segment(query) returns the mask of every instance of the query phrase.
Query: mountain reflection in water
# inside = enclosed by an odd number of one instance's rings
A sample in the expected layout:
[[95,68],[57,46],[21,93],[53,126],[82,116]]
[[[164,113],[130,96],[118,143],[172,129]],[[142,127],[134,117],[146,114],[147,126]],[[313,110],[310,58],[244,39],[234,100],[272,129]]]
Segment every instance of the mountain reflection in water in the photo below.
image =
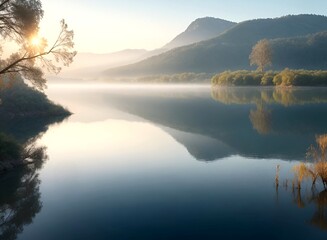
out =
[[[46,129],[39,142],[48,147],[49,160],[30,182],[31,188],[25,187],[24,174],[9,178],[2,186],[6,197],[0,197],[4,216],[10,211],[21,212],[15,203],[28,198],[16,198],[19,187],[31,189],[31,211],[25,210],[26,214],[13,214],[3,225],[2,232],[19,232],[17,239],[154,239],[243,239],[325,239],[325,232],[313,226],[324,224],[324,193],[317,192],[309,197],[304,188],[300,198],[308,207],[298,209],[293,202],[297,202],[297,192],[279,190],[277,205],[273,185],[276,165],[281,165],[281,176],[289,176],[293,165],[305,159],[306,150],[315,140],[315,135],[326,133],[327,107],[325,89],[269,89],[247,88],[213,89],[206,87],[181,88],[176,86],[140,88],[117,88],[107,86],[76,88],[52,88],[48,90],[50,98],[68,107],[74,113],[69,120],[48,129],[36,127],[30,129]],[[19,136],[14,127],[9,130]],[[280,99],[288,99],[281,103]],[[27,137],[21,136],[22,141]],[[11,191],[8,186],[13,186]]]
[[[179,89],[178,87],[164,90],[159,87],[157,89],[151,88],[147,90],[135,88],[129,89],[99,89],[91,91],[92,105],[86,110],[96,119],[101,118],[105,119],[105,112],[108,111],[108,106],[131,116],[138,121],[147,121],[157,125],[186,147],[196,159],[207,161],[216,160],[233,155],[260,158],[279,158],[289,160],[300,160],[304,158],[307,147],[314,141],[315,135],[327,132],[327,88],[316,88],[277,89],[271,88],[212,88],[210,93],[210,89],[205,88],[193,89]],[[84,107],[88,107],[90,98],[86,98],[87,90],[79,89],[76,94],[66,91],[78,109],[77,101]],[[209,143],[203,148],[203,141],[199,141],[200,137]],[[52,95],[59,100],[59,95]],[[61,95],[66,93],[61,91]]]

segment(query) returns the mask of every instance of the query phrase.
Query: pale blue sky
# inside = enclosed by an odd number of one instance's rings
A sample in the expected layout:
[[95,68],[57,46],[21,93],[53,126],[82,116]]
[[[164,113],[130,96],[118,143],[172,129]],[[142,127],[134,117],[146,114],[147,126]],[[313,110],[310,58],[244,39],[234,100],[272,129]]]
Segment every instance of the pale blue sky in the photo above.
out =
[[45,16],[42,26],[42,33],[50,38],[54,38],[56,32],[56,28],[60,19],[65,18],[70,27],[74,29],[76,37],[76,47],[78,51],[103,53],[121,50],[128,48],[137,48],[152,49],[161,47],[185,29],[195,19],[201,17],[210,16],[238,22],[250,19],[258,18],[277,17],[290,14],[310,13],[314,14],[327,15],[327,0],[276,0],[272,1],[256,0],[227,0],[225,1],[215,0],[103,0],[43,0]]

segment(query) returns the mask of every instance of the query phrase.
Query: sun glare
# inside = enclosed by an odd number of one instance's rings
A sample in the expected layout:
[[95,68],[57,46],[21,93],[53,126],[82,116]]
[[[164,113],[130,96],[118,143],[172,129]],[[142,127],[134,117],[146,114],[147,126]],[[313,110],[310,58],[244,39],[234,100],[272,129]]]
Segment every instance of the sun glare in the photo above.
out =
[[41,43],[41,39],[38,37],[34,37],[33,39],[32,37],[31,44],[34,46],[39,46]]

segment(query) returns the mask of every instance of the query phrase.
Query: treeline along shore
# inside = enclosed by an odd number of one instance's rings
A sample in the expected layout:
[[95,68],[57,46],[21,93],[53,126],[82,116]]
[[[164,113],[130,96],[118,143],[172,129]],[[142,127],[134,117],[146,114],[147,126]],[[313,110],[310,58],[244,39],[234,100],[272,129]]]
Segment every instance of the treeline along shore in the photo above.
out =
[[287,87],[294,86],[327,86],[327,71],[323,70],[297,70],[285,69],[282,71],[266,71],[268,72],[242,70],[238,71],[226,71],[218,74],[214,76],[211,80],[212,85],[217,86],[283,86]]

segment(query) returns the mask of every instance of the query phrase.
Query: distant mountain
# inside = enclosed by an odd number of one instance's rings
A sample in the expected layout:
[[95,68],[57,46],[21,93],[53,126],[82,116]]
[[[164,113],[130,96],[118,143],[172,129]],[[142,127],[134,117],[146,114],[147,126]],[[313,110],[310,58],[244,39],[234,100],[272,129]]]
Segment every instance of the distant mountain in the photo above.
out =
[[74,59],[74,61],[69,68],[63,68],[59,76],[65,78],[88,79],[97,78],[100,72],[101,72],[108,68],[121,66],[134,63],[154,55],[150,55],[149,51],[142,49],[127,49],[122,51],[105,54],[85,53],[78,53]]
[[[107,77],[120,76],[140,76],[158,74],[171,74],[185,72],[200,72],[215,73],[227,70],[250,69],[248,58],[254,44],[258,41],[264,38],[270,39],[291,38],[313,34],[327,30],[327,17],[315,15],[291,15],[273,19],[261,19],[246,21],[238,24],[217,37],[209,40],[174,49],[167,52],[130,65],[108,70],[102,74]],[[286,67],[291,63],[285,59],[284,64],[277,65],[279,68]],[[303,68],[312,67],[305,65],[297,65]],[[279,51],[279,54],[286,54],[287,51]],[[305,53],[301,58],[306,58]],[[279,56],[277,59],[284,58]]]
[[68,69],[63,69],[58,78],[94,80],[99,78],[100,73],[109,68],[113,68],[135,63],[142,60],[161,54],[173,48],[187,45],[204,40],[207,40],[217,36],[228,29],[235,25],[235,23],[216,18],[208,17],[200,18],[191,23],[185,32],[181,33],[169,43],[164,46],[164,47],[149,51],[142,49],[128,49],[121,51],[106,54],[84,53],[78,53],[74,60],[73,64]]
[[162,48],[167,49],[171,49],[192,44],[198,42],[216,37],[227,30],[236,25],[236,23],[224,20],[217,18],[210,17],[201,18],[197,19],[191,23],[187,29],[176,37]]

